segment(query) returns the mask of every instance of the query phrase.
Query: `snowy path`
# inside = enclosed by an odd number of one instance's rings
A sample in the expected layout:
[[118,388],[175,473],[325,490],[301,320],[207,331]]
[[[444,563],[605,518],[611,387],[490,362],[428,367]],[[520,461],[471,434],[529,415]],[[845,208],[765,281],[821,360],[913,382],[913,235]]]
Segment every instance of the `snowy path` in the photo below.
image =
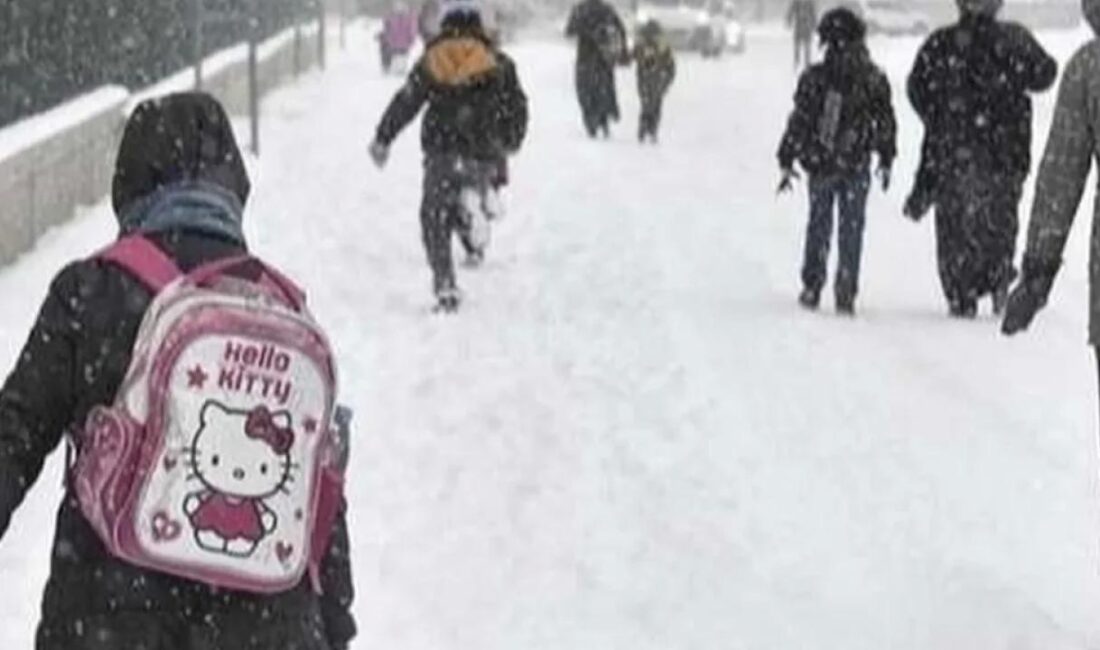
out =
[[[358,411],[353,509],[361,636],[355,647],[395,650],[542,649],[661,650],[1100,649],[1100,563],[1094,368],[1084,343],[1085,251],[1080,231],[1052,307],[1031,338],[1004,342],[991,323],[947,323],[934,276],[931,231],[898,217],[920,134],[902,97],[903,154],[894,191],[872,199],[860,320],[802,313],[794,305],[805,199],[776,199],[773,152],[793,88],[786,40],[763,32],[753,39],[747,58],[711,63],[686,58],[661,149],[639,149],[633,141],[633,80],[621,80],[630,116],[613,143],[594,145],[582,138],[572,99],[570,51],[561,43],[530,43],[514,48],[534,104],[530,146],[514,168],[513,209],[484,272],[463,276],[469,307],[458,319],[430,318],[416,215],[420,175],[416,133],[406,133],[384,175],[370,168],[364,152],[371,128],[398,81],[379,76],[366,34],[330,70],[272,98],[249,224],[255,247],[311,286],[314,304],[342,351],[346,397]],[[58,487],[56,473],[43,479],[0,548],[0,648],[29,648]],[[8,296],[0,336],[5,361],[13,358],[53,269],[108,237],[112,222],[102,208],[51,236],[36,253],[0,275],[0,294]],[[874,43],[897,84],[913,55],[915,42]],[[1055,45],[1063,60],[1079,38],[1063,35]],[[1042,103],[1039,132],[1045,133],[1050,103]]]

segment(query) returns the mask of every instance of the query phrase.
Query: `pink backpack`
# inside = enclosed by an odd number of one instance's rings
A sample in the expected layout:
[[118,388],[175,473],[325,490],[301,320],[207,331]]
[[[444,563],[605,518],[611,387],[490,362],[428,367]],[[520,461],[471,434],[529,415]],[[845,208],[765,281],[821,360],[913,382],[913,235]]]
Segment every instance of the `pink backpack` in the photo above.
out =
[[[304,295],[285,277],[251,257],[240,257],[210,264],[185,275],[155,245],[140,236],[122,239],[97,257],[125,269],[156,293],[138,333],[130,368],[112,407],[96,407],[80,435],[72,480],[82,511],[112,554],[134,565],[228,589],[267,594],[289,591],[309,572],[318,591],[321,564],[342,499],[347,440],[333,425],[336,383],[332,352],[326,338],[305,307]],[[248,263],[262,269],[261,280],[252,282],[227,273]]]

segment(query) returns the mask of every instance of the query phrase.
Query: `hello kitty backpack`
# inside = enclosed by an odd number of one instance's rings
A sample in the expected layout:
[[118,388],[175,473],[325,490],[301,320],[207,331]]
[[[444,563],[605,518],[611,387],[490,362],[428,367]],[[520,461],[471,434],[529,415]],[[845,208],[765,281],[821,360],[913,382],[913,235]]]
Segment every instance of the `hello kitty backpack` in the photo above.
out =
[[[156,294],[139,330],[130,367],[113,405],[94,409],[77,439],[78,454],[70,477],[83,512],[112,554],[134,565],[224,588],[264,594],[279,593],[295,588],[308,573],[319,590],[319,570],[342,499],[347,438],[334,424],[336,381],[332,352],[325,336],[307,310],[303,293],[278,272],[248,256],[212,263],[185,275],[152,243],[140,236],[124,238],[96,257],[126,270]],[[244,280],[228,272],[246,267],[260,271],[258,281]]]

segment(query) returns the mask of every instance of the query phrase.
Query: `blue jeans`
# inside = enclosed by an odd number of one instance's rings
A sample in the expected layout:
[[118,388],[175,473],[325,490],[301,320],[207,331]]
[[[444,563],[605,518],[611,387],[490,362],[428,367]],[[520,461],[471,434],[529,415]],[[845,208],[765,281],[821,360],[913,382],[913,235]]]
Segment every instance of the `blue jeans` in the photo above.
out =
[[850,173],[811,176],[809,183],[810,203],[810,216],[806,239],[802,277],[805,288],[817,292],[821,291],[826,282],[835,211],[839,213],[838,244],[839,254],[837,274],[834,287],[838,301],[853,302],[858,293],[867,197],[869,193],[871,178],[868,168]]

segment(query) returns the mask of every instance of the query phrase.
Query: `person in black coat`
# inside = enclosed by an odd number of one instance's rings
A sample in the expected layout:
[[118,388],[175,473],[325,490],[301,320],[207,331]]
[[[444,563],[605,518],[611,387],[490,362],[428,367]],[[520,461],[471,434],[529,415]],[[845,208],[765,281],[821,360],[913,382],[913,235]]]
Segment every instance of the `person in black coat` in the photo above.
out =
[[818,22],[818,12],[815,0],[792,0],[787,13],[787,23],[792,31],[794,42],[794,63],[796,70],[808,67],[813,63],[813,39],[815,28]]
[[1001,311],[1007,291],[1016,274],[1013,264],[1019,228],[1018,207],[1031,163],[1032,103],[1029,94],[1048,90],[1057,79],[1058,65],[1025,27],[995,19],[1003,0],[960,0],[960,22],[932,34],[919,52],[908,82],[909,99],[925,126],[926,134],[916,184],[904,208],[908,217],[918,220],[935,206],[940,278],[951,315],[970,319],[977,315],[977,303],[982,296],[993,295],[995,311]]
[[586,130],[591,137],[603,136],[609,137],[611,123],[619,121],[620,115],[615,76],[615,66],[628,57],[626,28],[614,8],[604,0],[584,0],[573,9],[568,22],[566,34],[577,41],[576,76],[576,90]]
[[479,12],[472,3],[456,2],[445,6],[441,34],[430,43],[402,89],[398,91],[379,123],[370,153],[378,166],[386,165],[391,144],[426,106],[421,139],[425,160],[424,192],[421,213],[423,239],[433,276],[433,287],[439,311],[454,312],[461,302],[451,250],[453,235],[457,233],[472,262],[478,262],[484,254],[486,235],[479,235],[473,221],[480,217],[467,207],[462,195],[474,192],[484,205],[489,189],[501,179],[504,158],[518,152],[526,136],[528,121],[527,99],[512,60],[495,46],[484,30]]
[[[350,611],[353,595],[345,517],[340,515],[323,568],[323,594],[317,595],[307,579],[291,592],[267,597],[226,591],[138,568],[110,556],[81,511],[72,489],[67,488],[58,514],[49,579],[45,591],[35,647],[39,650],[113,650],[142,648],[150,650],[345,650],[356,631]],[[16,366],[0,391],[0,536],[7,532],[11,517],[41,473],[45,461],[69,433],[82,426],[91,408],[112,403],[128,368],[140,323],[153,297],[141,282],[114,265],[93,258],[69,264],[54,280]],[[247,249],[240,221],[251,188],[226,113],[214,99],[203,94],[182,94],[140,104],[128,122],[119,153],[113,188],[113,202],[123,235],[144,233],[185,271]]]
[[870,168],[872,153],[879,156],[878,174],[885,191],[889,186],[892,165],[896,154],[896,123],[888,78],[871,60],[865,42],[866,24],[848,8],[838,8],[826,13],[819,26],[819,36],[826,47],[825,62],[813,66],[801,76],[792,112],[777,155],[783,176],[780,191],[788,191],[797,175],[794,166],[796,162],[809,174],[810,214],[802,275],[803,287],[799,302],[808,309],[817,309],[825,282],[835,206],[839,213],[839,264],[834,288],[838,313],[853,315],[858,291],[867,198],[871,182]]

